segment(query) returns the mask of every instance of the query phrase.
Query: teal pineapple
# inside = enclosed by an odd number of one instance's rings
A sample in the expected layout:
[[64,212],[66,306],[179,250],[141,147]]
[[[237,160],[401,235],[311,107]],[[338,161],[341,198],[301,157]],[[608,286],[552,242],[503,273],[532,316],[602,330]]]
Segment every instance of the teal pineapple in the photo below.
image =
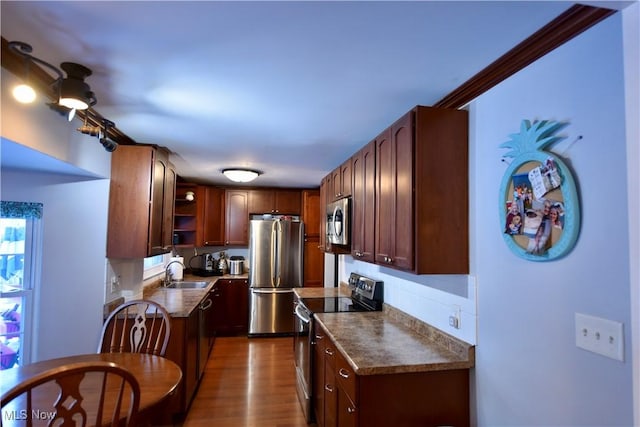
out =
[[546,261],[564,256],[571,250],[577,240],[580,225],[579,204],[576,188],[571,172],[564,162],[556,155],[547,150],[550,145],[564,138],[555,134],[567,124],[553,121],[536,121],[522,120],[519,133],[511,134],[509,140],[499,146],[509,150],[503,157],[514,158],[509,164],[502,180],[499,197],[500,225],[506,245],[518,256],[533,261]]

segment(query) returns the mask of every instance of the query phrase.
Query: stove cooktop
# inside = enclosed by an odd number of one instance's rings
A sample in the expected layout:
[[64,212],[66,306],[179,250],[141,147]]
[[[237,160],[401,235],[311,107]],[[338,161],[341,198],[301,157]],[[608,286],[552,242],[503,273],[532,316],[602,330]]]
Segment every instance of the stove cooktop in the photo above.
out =
[[372,309],[357,303],[349,297],[320,297],[316,298],[303,298],[301,301],[308,310],[314,313],[354,312],[372,311]]

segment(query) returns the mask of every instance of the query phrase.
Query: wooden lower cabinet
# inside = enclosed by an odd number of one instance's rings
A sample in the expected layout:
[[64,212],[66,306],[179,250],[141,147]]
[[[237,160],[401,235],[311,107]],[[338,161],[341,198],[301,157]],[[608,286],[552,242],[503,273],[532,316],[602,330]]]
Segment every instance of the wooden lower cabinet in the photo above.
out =
[[214,310],[213,315],[215,327],[215,332],[217,336],[230,336],[248,334],[249,302],[249,288],[247,279],[219,279],[216,283],[214,298]]
[[[313,403],[318,427],[367,427],[374,426],[433,427],[447,425],[461,427],[469,426],[470,421],[469,408],[469,369],[462,369],[394,374],[356,375],[345,358],[328,336],[325,330],[316,323],[315,339],[316,345],[315,351],[316,363],[314,370],[315,392]],[[322,386],[317,384],[322,378]]]
[[163,423],[168,423],[176,419],[180,419],[184,417],[195,394],[199,382],[198,363],[198,333],[199,311],[197,307],[186,317],[173,317],[171,320],[171,335],[165,357],[173,361],[180,366],[183,376],[180,384],[175,395],[166,407],[163,408],[161,419]]

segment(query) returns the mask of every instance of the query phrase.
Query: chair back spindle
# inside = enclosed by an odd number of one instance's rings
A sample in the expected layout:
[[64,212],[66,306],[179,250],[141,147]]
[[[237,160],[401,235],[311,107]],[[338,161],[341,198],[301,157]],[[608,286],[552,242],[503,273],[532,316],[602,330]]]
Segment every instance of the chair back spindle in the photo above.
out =
[[107,318],[103,326],[98,352],[136,352],[164,356],[170,335],[170,316],[164,307],[151,301],[145,300],[134,300],[125,303],[116,308]]

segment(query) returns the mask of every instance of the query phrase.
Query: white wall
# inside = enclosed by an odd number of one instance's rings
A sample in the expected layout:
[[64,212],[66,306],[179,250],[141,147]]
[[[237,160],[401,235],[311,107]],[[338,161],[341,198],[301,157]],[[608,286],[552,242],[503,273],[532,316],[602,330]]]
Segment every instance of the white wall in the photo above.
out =
[[632,354],[634,366],[634,395],[635,399],[634,414],[634,425],[640,425],[640,119],[640,55],[640,3],[637,2],[623,11],[623,22],[625,63],[627,151],[629,217],[631,300],[632,322],[631,332],[633,347]]
[[[477,99],[471,107],[472,160],[476,179],[474,241],[474,271],[478,280],[478,335],[475,376],[477,424],[481,426],[542,426],[633,425],[629,257],[625,117],[621,15],[617,14],[561,47]],[[519,130],[521,119],[557,120],[569,123],[562,132],[567,138],[551,149],[564,158],[573,170],[581,200],[582,224],[580,236],[573,251],[560,260],[539,263],[522,260],[511,253],[503,242],[498,221],[498,190],[506,166],[500,160],[505,151],[498,146]],[[575,347],[574,315],[576,311],[622,322],[625,330],[625,362],[619,362]],[[579,135],[584,138],[572,144]]]
[[105,254],[109,183],[108,179],[80,181],[75,177],[50,174],[30,173],[2,170],[2,196],[3,200],[38,202],[43,203],[43,240],[41,277],[38,310],[35,314],[35,330],[34,343],[36,350],[35,361],[68,355],[95,352],[101,327],[104,298]]

